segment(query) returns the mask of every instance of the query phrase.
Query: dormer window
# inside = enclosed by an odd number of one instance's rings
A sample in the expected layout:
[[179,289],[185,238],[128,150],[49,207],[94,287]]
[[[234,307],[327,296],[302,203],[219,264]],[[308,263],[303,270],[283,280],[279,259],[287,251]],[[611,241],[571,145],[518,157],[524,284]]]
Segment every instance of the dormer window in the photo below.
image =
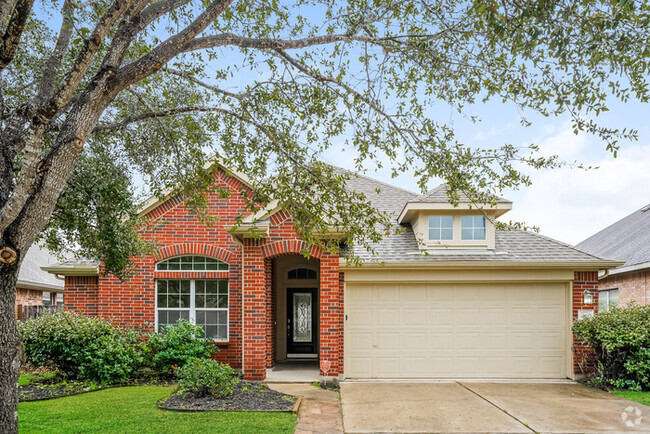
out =
[[486,225],[485,216],[481,215],[482,216],[461,216],[461,240],[486,240]]
[[429,216],[429,240],[453,240],[453,216]]

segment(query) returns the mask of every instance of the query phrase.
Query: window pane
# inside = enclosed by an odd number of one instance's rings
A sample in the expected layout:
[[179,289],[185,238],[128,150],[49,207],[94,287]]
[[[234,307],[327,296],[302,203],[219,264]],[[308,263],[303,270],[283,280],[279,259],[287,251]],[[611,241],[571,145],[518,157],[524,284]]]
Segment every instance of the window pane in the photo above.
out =
[[167,298],[167,305],[166,307],[172,308],[176,308],[180,307],[179,302],[179,296],[177,295],[168,295]]
[[429,231],[429,239],[432,240],[440,240],[440,236],[441,236],[439,228],[430,228]]
[[429,219],[429,225],[431,228],[436,227],[434,228],[439,228],[440,226],[440,216],[430,216]]
[[440,227],[442,228],[446,228],[448,229],[453,228],[453,216],[441,216],[440,219]]
[[474,239],[477,240],[484,240],[486,237],[486,233],[485,229],[474,229]]
[[160,294],[159,292],[157,299],[157,306],[160,307],[168,307],[167,304],[167,295],[165,294]]
[[177,295],[179,292],[179,281],[175,280],[169,280],[171,281],[167,281],[167,293],[171,295]]
[[473,238],[473,230],[471,229],[470,229],[465,228],[461,229],[461,239],[464,240],[472,240]]
[[618,296],[618,290],[611,290],[613,291],[609,291],[609,305],[612,306],[618,306],[619,297]]
[[189,294],[183,295],[181,295],[180,300],[180,306],[178,307],[184,307],[189,308],[190,306],[190,296]]
[[219,295],[218,298],[218,308],[228,308],[228,299],[227,295]]
[[188,280],[181,280],[180,283],[181,288],[180,288],[182,293],[185,294],[189,295],[190,293],[190,281]]
[[608,305],[608,291],[600,291],[598,295],[599,295],[598,307],[599,311],[607,311]]
[[440,239],[443,240],[452,240],[453,238],[453,229],[441,229],[440,233],[441,233]]

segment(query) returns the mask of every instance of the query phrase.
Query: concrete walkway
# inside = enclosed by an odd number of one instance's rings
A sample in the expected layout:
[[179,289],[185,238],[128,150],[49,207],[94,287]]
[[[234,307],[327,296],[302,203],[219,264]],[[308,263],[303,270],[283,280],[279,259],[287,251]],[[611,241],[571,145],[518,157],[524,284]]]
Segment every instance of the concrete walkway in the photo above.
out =
[[332,391],[324,390],[305,383],[267,383],[268,387],[283,393],[298,396],[303,396],[303,400],[298,413],[298,419],[295,431],[296,434],[316,433],[343,433],[343,422],[340,402],[339,397],[339,393]]
[[454,382],[420,383],[380,383],[352,382],[341,384],[341,398],[346,432],[518,432],[650,432],[650,407],[625,400],[604,392],[573,383],[476,383]]

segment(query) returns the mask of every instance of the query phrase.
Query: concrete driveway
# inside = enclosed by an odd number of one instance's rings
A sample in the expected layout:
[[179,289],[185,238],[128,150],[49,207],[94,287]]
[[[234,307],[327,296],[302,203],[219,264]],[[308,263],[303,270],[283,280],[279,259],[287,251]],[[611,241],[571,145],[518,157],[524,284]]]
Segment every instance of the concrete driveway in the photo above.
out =
[[387,383],[346,382],[341,384],[341,397],[345,432],[564,432],[650,432],[650,407],[622,399],[607,393],[573,383],[485,383],[481,382]]

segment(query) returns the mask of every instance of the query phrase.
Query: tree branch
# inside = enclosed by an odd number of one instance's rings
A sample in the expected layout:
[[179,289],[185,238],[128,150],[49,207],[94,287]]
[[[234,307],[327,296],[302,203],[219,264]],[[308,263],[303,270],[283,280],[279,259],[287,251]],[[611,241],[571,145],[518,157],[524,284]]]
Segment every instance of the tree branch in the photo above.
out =
[[57,77],[61,64],[69,45],[73,31],[73,23],[72,16],[74,9],[71,0],[65,0],[62,9],[62,22],[58,38],[54,49],[46,64],[45,70],[43,76],[41,88],[37,99],[40,103],[52,97],[54,92]]
[[86,46],[81,50],[74,63],[65,77],[55,97],[51,99],[43,111],[50,117],[54,115],[61,107],[65,106],[76,90],[87,71],[94,57],[105,38],[113,26],[120,18],[124,13],[136,0],[116,0],[98,22],[95,28],[86,42]]
[[165,40],[153,49],[150,53],[120,69],[113,80],[121,86],[119,90],[123,89],[160,69],[166,63],[182,51],[182,47],[186,45],[191,41],[214,21],[234,0],[218,0],[212,2],[196,19],[181,31]]
[[[132,115],[125,118],[122,121],[110,124],[97,125],[92,132],[94,134],[115,132],[123,129],[130,125],[144,120],[162,118],[187,113],[203,113],[214,112],[233,116],[237,114],[226,109],[216,107],[198,106],[187,106],[172,109],[156,111],[136,115]],[[245,119],[237,115],[238,118]]]
[[[13,60],[15,55],[21,35],[32,8],[34,0],[18,0],[16,3],[8,23],[7,28],[0,40],[0,72]],[[4,13],[4,8],[2,12]]]
[[196,84],[204,88],[220,94],[240,100],[244,98],[245,94],[237,93],[230,92],[204,82],[198,79],[190,74],[189,73],[171,68],[165,66],[162,70],[167,73],[180,77]]

